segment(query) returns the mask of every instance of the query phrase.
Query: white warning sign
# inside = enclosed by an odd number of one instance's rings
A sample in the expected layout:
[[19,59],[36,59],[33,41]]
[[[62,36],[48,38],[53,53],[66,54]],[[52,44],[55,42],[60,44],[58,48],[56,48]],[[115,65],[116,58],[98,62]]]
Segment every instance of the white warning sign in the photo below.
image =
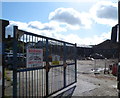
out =
[[27,67],[33,67],[42,66],[43,64],[43,49],[32,48],[28,48],[27,51]]
[[2,66],[0,66],[0,85],[2,85]]

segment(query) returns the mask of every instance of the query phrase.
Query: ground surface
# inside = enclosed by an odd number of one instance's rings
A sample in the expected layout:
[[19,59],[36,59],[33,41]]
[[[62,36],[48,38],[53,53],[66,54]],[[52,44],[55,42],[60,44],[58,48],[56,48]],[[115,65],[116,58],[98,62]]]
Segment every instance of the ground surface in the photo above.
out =
[[[77,76],[78,76],[77,80],[77,84],[76,84],[77,86],[73,94],[73,96],[116,96],[118,95],[117,88],[117,78],[111,74],[111,71],[110,74],[104,74],[103,68],[104,70],[106,64],[106,67],[108,67],[108,65],[112,64],[118,61],[114,60],[98,60],[94,61],[88,60],[80,60],[78,61],[77,62],[77,72],[78,72]],[[100,74],[96,74],[95,76],[93,69],[96,69],[94,68],[98,69],[98,70]]]
[[[118,94],[117,87],[117,78],[111,74],[111,71],[110,74],[104,74],[104,73],[103,69],[104,71],[105,66],[105,64],[107,69],[110,64],[111,64],[111,65],[116,62],[118,61],[116,60],[77,60],[77,80],[76,87],[74,91],[73,96],[116,96],[116,98]],[[5,80],[6,81],[5,84],[5,95],[8,96],[12,96],[12,72],[10,71],[6,71],[7,76]],[[98,74],[95,75],[94,73],[94,69],[98,69],[96,70]],[[53,72],[59,75],[57,76],[59,76],[60,72],[58,71]],[[59,80],[64,81],[60,79],[59,78],[59,77],[55,80]],[[74,72],[72,69],[71,72]],[[61,67],[60,70],[62,70]],[[21,82],[21,83],[25,84],[22,82]],[[60,83],[59,87],[61,85]],[[55,88],[57,87],[55,86],[54,86]],[[106,97],[109,98],[111,97]],[[22,80],[24,80],[23,78]],[[53,89],[52,87],[51,89]]]

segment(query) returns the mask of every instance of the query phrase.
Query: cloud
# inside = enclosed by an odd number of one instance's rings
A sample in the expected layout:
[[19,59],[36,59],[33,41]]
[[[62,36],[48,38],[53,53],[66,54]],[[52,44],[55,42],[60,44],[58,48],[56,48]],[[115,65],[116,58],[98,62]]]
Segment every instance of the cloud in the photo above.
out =
[[117,11],[116,7],[109,5],[111,6],[100,6],[100,9],[96,11],[98,12],[96,13],[99,18],[103,18],[116,20],[117,18]]
[[90,10],[91,18],[96,22],[100,24],[106,24],[112,26],[116,24],[117,24],[117,4],[115,3],[113,3],[109,1],[103,1],[96,3]]
[[80,16],[79,18],[80,13],[76,11],[72,8],[59,8],[57,9],[53,12],[50,13],[49,18],[51,20],[55,20],[61,22],[67,23],[71,25],[82,25],[81,22]]
[[90,8],[89,12],[80,12],[72,8],[58,8],[54,11],[49,14],[49,20],[51,21],[55,21],[59,23],[60,24],[65,24],[66,26],[66,28],[70,28],[76,30],[74,29],[79,30],[81,28],[91,28],[92,24],[95,22],[99,24],[110,25],[108,26],[113,26],[117,24],[117,3],[115,3],[111,2],[107,0],[105,1],[100,1],[96,3]]
[[79,45],[93,45],[98,44],[106,40],[106,39],[110,39],[110,36],[111,32],[107,32],[109,33],[101,33],[101,35],[93,35],[93,37],[89,37],[83,38],[81,37],[76,34],[72,33],[65,35],[63,35],[59,33],[60,34],[56,33],[55,38],[66,41],[72,43],[77,43]]
[[34,22],[29,22],[28,25],[28,27],[40,30],[54,30],[54,27],[52,26],[48,23],[43,24],[43,23],[36,21],[32,21]]
[[[62,40],[73,43],[90,45],[98,44],[103,41],[110,38],[111,33],[106,33],[104,32],[100,34],[102,35],[93,35],[93,37],[91,37],[83,38],[76,34],[72,33],[73,32],[72,30],[78,30],[81,28],[85,29],[90,28],[91,28],[91,26],[94,22],[92,21],[94,21],[100,24],[106,24],[112,26],[116,24],[117,18],[116,14],[117,9],[116,5],[110,2],[108,3],[106,3],[102,1],[94,5],[90,10],[90,12],[80,12],[72,8],[59,8],[49,14],[49,22],[47,23],[43,23],[39,21],[33,21],[26,23],[15,21],[10,21],[10,25],[8,26],[7,31],[8,31],[10,35],[11,30],[12,32],[11,28],[13,25],[17,25],[19,29],[21,29],[25,31],[31,32],[36,34],[45,36],[55,38],[61,40]],[[69,29],[69,31],[71,30],[71,33],[66,33]]]
[[[77,35],[73,34],[72,33],[68,35],[65,37],[65,41],[67,41],[73,43],[77,43],[79,45],[93,45],[98,44],[102,42],[107,39],[110,39],[110,36],[111,32],[107,32],[109,33],[101,33],[101,35],[93,35],[93,37],[89,37],[83,38]],[[72,39],[72,40],[71,41],[71,39]]]
[[[101,35],[100,36],[96,35],[95,35],[92,37],[83,38],[79,36],[78,35],[73,33],[67,34],[66,35],[61,33],[61,32],[65,32],[64,33],[68,31],[64,28],[59,27],[59,24],[57,23],[55,22],[46,23],[42,23],[38,21],[33,21],[28,23],[24,23],[20,22],[10,21],[10,25],[7,28],[7,30],[8,34],[12,34],[10,32],[14,31],[12,30],[12,26],[14,25],[18,26],[18,28],[23,30],[26,31],[31,32],[36,34],[45,36],[61,40],[73,43],[81,44],[90,45],[98,44],[103,41],[107,39],[110,39],[110,32],[108,33],[101,33]],[[50,29],[44,30],[42,29],[46,27],[47,26],[48,26],[55,29],[50,30],[52,29]],[[57,24],[55,25],[54,25],[55,23]],[[61,31],[58,30],[62,29],[61,30]]]
[[52,11],[49,15],[49,20],[52,21],[57,21],[57,22],[66,24],[68,28],[69,27],[72,26],[74,28],[75,26],[75,29],[77,25],[77,28],[80,27],[78,28],[83,27],[89,28],[91,26],[92,22],[90,18],[89,19],[89,14],[87,13],[81,13],[78,11],[72,8],[59,8],[57,9],[53,12]]
[[10,21],[10,25],[7,27],[7,31],[11,31],[9,30],[13,31],[10,29],[15,25],[16,27],[17,25],[19,29],[24,30],[30,32],[32,32],[36,34],[40,34],[46,36],[51,37],[55,34],[53,33],[60,32],[65,32],[68,30],[66,28],[62,27],[61,28],[57,22],[42,23],[38,21],[34,21],[26,23],[15,21]]

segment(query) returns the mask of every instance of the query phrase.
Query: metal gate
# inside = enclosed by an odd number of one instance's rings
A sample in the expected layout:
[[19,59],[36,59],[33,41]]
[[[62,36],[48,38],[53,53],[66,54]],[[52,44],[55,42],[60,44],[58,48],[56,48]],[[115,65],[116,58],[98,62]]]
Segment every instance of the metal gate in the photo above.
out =
[[[6,67],[4,68],[5,72],[4,77],[4,96],[11,96],[15,97],[17,96],[21,97],[30,96],[35,96],[48,97],[52,95],[77,82],[77,78],[76,51],[76,44],[73,44],[66,42],[43,36],[28,32],[20,30],[19,30],[17,26],[14,26],[14,30],[13,28],[14,33],[12,38],[6,38],[5,46],[5,50],[6,52],[8,48],[7,44],[12,45],[12,49],[10,50],[14,51],[11,54],[5,53],[4,62],[5,60],[5,65]],[[11,86],[8,85],[10,84]]]

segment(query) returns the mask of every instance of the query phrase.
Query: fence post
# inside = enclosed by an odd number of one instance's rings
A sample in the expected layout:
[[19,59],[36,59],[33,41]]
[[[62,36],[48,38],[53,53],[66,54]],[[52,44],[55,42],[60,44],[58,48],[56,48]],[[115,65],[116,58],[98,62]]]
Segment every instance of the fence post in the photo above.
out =
[[118,32],[119,30],[118,37],[118,74],[117,78],[118,82],[118,97],[120,97],[120,0],[118,0],[118,25],[119,29]]
[[46,98],[48,96],[49,92],[49,80],[48,82],[49,78],[48,80],[49,76],[48,78],[49,68],[48,69],[49,65],[47,64],[49,64],[48,59],[48,54],[49,56],[48,49],[48,37],[46,40],[46,57],[45,55],[46,59]]
[[4,61],[3,57],[4,59],[4,54],[5,50],[4,50],[5,36],[5,28],[8,24],[9,26],[9,21],[5,20],[0,20],[0,98],[3,97],[4,97]]
[[63,52],[64,50],[63,55],[63,61],[64,73],[64,77],[63,75],[64,79],[64,87],[66,87],[66,43],[64,41],[64,45]]
[[76,50],[77,46],[75,43],[74,50],[74,54],[75,66],[75,82],[77,82],[77,53],[76,55],[77,51],[77,48]]
[[13,42],[13,67],[12,65],[13,71],[13,98],[16,98],[17,96],[17,32],[18,28],[19,27],[15,26],[13,28],[13,34],[14,32],[13,39],[14,37]]

